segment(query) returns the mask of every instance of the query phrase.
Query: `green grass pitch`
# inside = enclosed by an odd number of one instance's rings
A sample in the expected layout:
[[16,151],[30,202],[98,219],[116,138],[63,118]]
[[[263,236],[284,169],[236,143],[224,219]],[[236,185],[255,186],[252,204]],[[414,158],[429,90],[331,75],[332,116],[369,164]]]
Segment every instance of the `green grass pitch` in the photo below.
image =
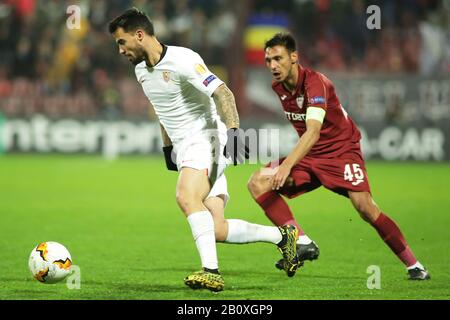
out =
[[[264,243],[241,245],[218,244],[219,263],[226,285],[224,292],[216,294],[204,290],[194,291],[183,285],[183,277],[200,268],[200,261],[186,220],[176,205],[174,192],[177,174],[166,171],[162,158],[129,157],[110,162],[94,156],[67,156],[2,155],[0,161],[0,299],[290,299],[450,299],[450,231],[450,201],[449,196],[450,164],[368,162],[367,167],[374,197],[379,206],[399,224],[415,254],[430,271],[432,279],[426,282],[407,282],[405,268],[383,243],[373,228],[361,220],[347,199],[322,188],[289,202],[304,230],[320,245],[321,257],[313,263],[307,262],[292,279],[273,267],[280,254],[273,245]],[[59,241],[70,250],[74,264],[81,267],[81,290],[69,290],[64,283],[45,285],[34,280],[29,273],[27,262],[31,249],[41,241]],[[257,166],[246,165],[227,169],[231,200],[226,209],[226,216],[263,224],[270,223],[246,190],[246,182]],[[367,289],[367,267],[378,265],[381,271],[381,289]]]

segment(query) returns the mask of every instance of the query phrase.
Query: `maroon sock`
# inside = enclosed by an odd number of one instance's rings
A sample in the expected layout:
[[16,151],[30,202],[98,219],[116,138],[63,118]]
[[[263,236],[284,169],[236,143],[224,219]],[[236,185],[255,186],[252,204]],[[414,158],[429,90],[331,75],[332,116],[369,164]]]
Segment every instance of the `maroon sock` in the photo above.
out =
[[384,214],[382,212],[378,218],[372,225],[377,231],[383,240],[404,264],[408,267],[416,263],[417,260],[408,245],[403,235],[398,227],[394,221]]
[[267,217],[271,220],[274,225],[280,226],[288,224],[291,224],[296,226],[299,232],[299,236],[305,234],[299,225],[296,221],[289,207],[284,199],[276,192],[270,191],[258,197],[256,201],[263,209]]

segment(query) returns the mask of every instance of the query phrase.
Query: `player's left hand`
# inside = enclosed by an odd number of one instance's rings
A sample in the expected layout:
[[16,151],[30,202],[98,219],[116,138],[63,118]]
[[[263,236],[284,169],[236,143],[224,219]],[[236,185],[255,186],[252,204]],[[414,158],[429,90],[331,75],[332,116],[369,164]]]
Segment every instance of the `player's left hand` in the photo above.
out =
[[227,142],[223,152],[223,155],[228,158],[230,156],[233,161],[233,163],[235,166],[239,163],[243,163],[244,159],[249,159],[249,148],[245,143],[245,139],[240,136],[243,130],[236,128],[231,128],[227,130]]
[[165,159],[167,169],[170,171],[178,171],[178,169],[174,159],[176,159],[176,155],[173,151],[173,146],[171,145],[169,146],[165,146],[163,147],[163,151]]
[[272,190],[279,190],[285,183],[290,174],[291,171],[291,167],[283,163],[279,166],[280,167],[275,168],[275,173],[272,178]]

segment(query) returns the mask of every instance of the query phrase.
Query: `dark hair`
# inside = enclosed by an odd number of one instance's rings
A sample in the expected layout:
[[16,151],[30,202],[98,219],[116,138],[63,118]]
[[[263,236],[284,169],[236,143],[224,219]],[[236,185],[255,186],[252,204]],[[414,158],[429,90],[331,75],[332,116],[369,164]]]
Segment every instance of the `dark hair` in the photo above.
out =
[[292,35],[291,35],[287,33],[276,33],[270,40],[266,41],[264,49],[271,48],[278,45],[283,46],[291,53],[295,51],[296,51],[296,44],[295,40]]
[[127,10],[124,13],[117,17],[109,23],[109,31],[112,35],[118,28],[122,28],[126,33],[135,31],[141,27],[148,35],[154,36],[154,28],[152,23],[149,19],[147,15],[138,9],[134,7]]

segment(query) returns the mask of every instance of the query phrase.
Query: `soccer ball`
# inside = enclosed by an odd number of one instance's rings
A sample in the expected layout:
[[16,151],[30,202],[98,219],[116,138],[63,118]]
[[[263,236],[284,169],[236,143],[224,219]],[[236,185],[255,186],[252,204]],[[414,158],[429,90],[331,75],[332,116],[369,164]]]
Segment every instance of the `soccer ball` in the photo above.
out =
[[71,273],[72,260],[70,253],[63,245],[56,242],[43,242],[36,246],[32,251],[29,258],[29,268],[34,278],[41,282],[50,284],[58,282],[62,280]]

